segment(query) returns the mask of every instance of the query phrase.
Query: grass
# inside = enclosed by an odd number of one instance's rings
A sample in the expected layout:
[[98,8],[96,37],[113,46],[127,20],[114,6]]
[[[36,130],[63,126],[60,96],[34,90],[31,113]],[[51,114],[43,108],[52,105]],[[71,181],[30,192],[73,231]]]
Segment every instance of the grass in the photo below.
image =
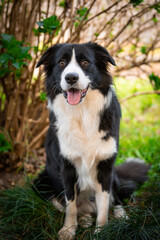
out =
[[[46,202],[37,195],[32,189],[28,178],[28,183],[23,187],[16,187],[2,192],[0,198],[0,214],[1,218],[0,227],[0,239],[2,240],[6,239],[11,240],[17,239],[30,240],[32,239],[45,240],[57,239],[57,233],[63,224],[64,217],[64,213],[59,213],[58,210],[53,207],[51,203]],[[158,207],[160,194],[153,198],[153,194],[150,200],[145,207],[145,201],[141,201],[139,205],[133,205],[125,208],[129,217],[128,220],[122,218],[120,219],[114,219],[111,214],[109,223],[107,227],[102,228],[102,231],[98,235],[94,235],[94,228],[92,227],[86,229],[79,227],[77,232],[76,239],[80,239],[117,240],[125,239],[126,240],[156,240],[160,239],[160,215]]]
[[[119,164],[129,157],[137,157],[143,159],[152,165],[150,172],[150,180],[144,184],[136,194],[136,201],[134,196],[126,202],[125,208],[129,217],[128,220],[122,218],[118,220],[112,217],[112,212],[110,212],[110,219],[109,223],[98,235],[94,235],[94,226],[87,229],[79,227],[75,239],[79,240],[82,239],[90,240],[94,239],[103,240],[160,240],[160,214],[159,210],[160,188],[160,121],[159,117],[160,113],[160,96],[152,95],[147,95],[134,98],[127,101],[122,104],[122,117],[120,136],[120,147],[117,164]],[[21,240],[32,240],[36,239],[41,240],[49,240],[57,239],[57,233],[63,224],[64,218],[64,213],[60,213],[53,207],[51,203],[46,202],[37,195],[32,189],[30,184],[31,180],[27,178],[25,186],[21,187],[19,186],[0,192],[0,240],[12,240],[16,239]],[[121,79],[116,79],[116,86],[120,99],[125,97],[131,94],[135,91],[140,91],[151,90],[151,86],[148,82],[141,80],[132,81]]]
[[[18,239],[29,240],[33,239],[46,240],[57,239],[58,230],[62,227],[64,219],[64,213],[59,213],[58,210],[53,207],[51,203],[46,202],[42,199],[33,191],[29,182],[23,187],[15,187],[15,188],[3,191],[0,196],[0,214],[1,218],[0,227],[0,239],[14,240]],[[97,235],[94,235],[94,226],[86,229],[79,227],[77,232],[76,239],[80,239],[115,240],[123,240],[121,239],[130,240],[156,240],[160,239],[160,215],[158,207],[160,195],[153,198],[146,205],[144,200],[138,205],[135,204],[125,208],[129,217],[128,220],[122,218],[120,219],[114,219],[111,214],[108,226],[103,228],[101,232]]]
[[50,203],[46,202],[37,195],[32,189],[29,182],[23,187],[17,187],[12,189],[6,190],[1,193],[0,202],[1,207],[0,214],[2,216],[1,220],[0,229],[0,239],[12,239],[10,240],[19,239],[29,239],[27,240],[36,239],[51,239],[56,238],[59,227],[62,223],[63,215],[58,212]]
[[[121,163],[128,157],[137,157],[143,159],[147,162],[153,164],[160,161],[160,100],[160,96],[156,95],[145,95],[141,96],[135,97],[127,101],[122,104],[122,118],[120,132],[120,144],[119,155],[117,160],[117,164]],[[134,80],[116,79],[116,87],[120,100],[131,94],[138,91],[138,92],[152,90],[152,87],[149,81],[139,80],[141,79]]]

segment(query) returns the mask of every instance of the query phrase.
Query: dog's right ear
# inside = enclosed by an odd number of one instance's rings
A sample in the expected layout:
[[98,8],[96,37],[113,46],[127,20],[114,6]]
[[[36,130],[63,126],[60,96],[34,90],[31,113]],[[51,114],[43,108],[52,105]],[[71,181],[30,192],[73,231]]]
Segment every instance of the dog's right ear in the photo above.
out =
[[63,44],[55,44],[55,45],[49,48],[41,57],[36,66],[36,68],[37,68],[42,65],[47,65],[53,61],[52,58],[53,60],[53,56],[59,48],[63,46]]
[[43,64],[44,66],[48,61],[48,56],[50,59],[49,55],[50,57],[53,53],[53,48],[55,47],[50,47],[41,57],[36,66],[37,69],[39,66]]

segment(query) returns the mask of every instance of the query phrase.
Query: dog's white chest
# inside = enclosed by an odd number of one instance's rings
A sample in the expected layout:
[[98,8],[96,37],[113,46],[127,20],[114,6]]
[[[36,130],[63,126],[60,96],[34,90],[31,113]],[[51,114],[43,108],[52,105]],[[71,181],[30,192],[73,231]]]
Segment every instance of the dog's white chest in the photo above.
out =
[[58,95],[54,101],[53,110],[56,116],[57,121],[56,122],[57,132],[60,146],[60,150],[63,156],[65,157],[73,163],[79,175],[79,182],[83,189],[93,186],[94,179],[96,175],[96,162],[107,158],[113,155],[116,151],[116,143],[115,139],[111,137],[106,141],[102,139],[105,133],[99,130],[99,120],[100,112],[104,107],[107,101],[97,90],[88,92],[85,101],[81,104],[75,106],[71,106],[66,102],[62,94]]

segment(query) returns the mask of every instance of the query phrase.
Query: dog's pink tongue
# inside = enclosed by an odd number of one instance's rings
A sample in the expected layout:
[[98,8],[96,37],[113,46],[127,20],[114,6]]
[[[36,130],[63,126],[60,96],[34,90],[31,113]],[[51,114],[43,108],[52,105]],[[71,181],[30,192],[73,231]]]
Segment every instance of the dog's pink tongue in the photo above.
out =
[[80,102],[81,98],[81,91],[76,89],[71,89],[67,91],[67,99],[69,104],[74,105],[78,104]]

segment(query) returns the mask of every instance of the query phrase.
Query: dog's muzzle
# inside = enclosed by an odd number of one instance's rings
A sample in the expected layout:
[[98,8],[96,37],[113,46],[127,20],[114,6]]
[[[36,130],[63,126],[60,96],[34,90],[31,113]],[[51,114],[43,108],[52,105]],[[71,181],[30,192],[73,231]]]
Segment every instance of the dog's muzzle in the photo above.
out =
[[82,101],[82,97],[83,98],[85,97],[88,90],[88,87],[83,90],[80,90],[75,88],[71,88],[66,91],[62,92],[64,93],[64,97],[66,98],[68,103],[72,105],[76,105],[80,103]]
[[67,73],[65,77],[65,80],[67,84],[68,88],[66,91],[63,91],[64,96],[67,100],[68,103],[72,105],[76,105],[80,103],[85,96],[87,92],[89,86],[86,86],[88,87],[82,90],[82,88],[81,90],[78,84],[79,76],[78,74],[73,72],[74,73]]

